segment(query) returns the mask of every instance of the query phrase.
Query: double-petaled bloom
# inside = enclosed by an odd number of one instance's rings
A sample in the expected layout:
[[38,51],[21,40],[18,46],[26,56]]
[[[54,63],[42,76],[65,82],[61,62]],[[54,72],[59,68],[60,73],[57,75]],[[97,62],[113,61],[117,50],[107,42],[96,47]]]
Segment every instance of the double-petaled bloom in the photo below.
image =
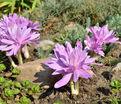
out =
[[5,15],[4,14],[3,19],[0,20],[0,50],[5,51],[6,51],[7,55],[7,56],[16,55],[19,49],[21,49],[25,46],[23,45],[29,44],[31,43],[35,45],[40,36],[40,34],[35,30],[40,30],[40,28],[38,28],[39,25],[36,21],[33,25],[32,22],[25,18],[20,16],[17,16],[17,14],[13,14],[13,16],[11,15],[7,16]]
[[73,49],[70,43],[66,41],[66,47],[64,47],[64,46],[57,43],[55,46],[54,53],[54,54],[51,58],[51,60],[45,63],[46,65],[55,70],[52,74],[53,75],[63,74],[64,76],[63,75],[62,79],[55,83],[54,87],[57,88],[61,87],[67,84],[70,80],[73,75],[73,81],[76,82],[77,82],[78,78],[81,77],[85,78],[87,79],[92,77],[92,75],[94,75],[93,71],[91,70],[92,68],[88,65],[94,64],[99,65],[101,65],[93,62],[97,59],[97,57],[95,58],[90,58],[90,55],[89,57],[87,51],[82,49],[82,43],[78,41],[77,41],[75,49],[74,47]]
[[3,15],[3,19],[0,20],[0,28],[5,30],[6,28],[6,32],[8,27],[12,27],[16,24],[18,27],[23,28],[25,25],[28,29],[29,28],[32,30],[36,30],[34,31],[39,30],[41,30],[41,28],[39,28],[40,24],[38,24],[37,20],[35,23],[31,23],[33,22],[28,20],[30,19],[19,16],[15,13],[13,15],[9,14],[9,16],[5,15]]
[[116,38],[116,34],[114,34],[113,30],[109,31],[108,29],[108,25],[104,25],[106,26],[100,27],[95,26],[91,28],[87,28],[88,31],[91,32],[92,36],[91,38],[88,36],[86,36],[86,40],[84,42],[86,46],[86,48],[90,50],[95,52],[96,53],[100,54],[100,55],[104,56],[103,50],[103,46],[102,46],[105,42],[106,44],[109,43],[117,43],[121,44],[121,42],[117,40],[119,40],[119,38]]

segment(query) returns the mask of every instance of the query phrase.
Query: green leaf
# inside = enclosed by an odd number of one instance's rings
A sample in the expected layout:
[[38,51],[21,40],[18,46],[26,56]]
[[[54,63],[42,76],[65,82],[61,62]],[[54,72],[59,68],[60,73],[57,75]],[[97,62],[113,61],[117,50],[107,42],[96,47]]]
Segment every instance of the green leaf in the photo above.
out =
[[52,103],[55,104],[62,104],[62,102],[54,102],[56,103]]
[[5,2],[12,2],[12,0],[0,0],[0,3]]
[[118,89],[112,89],[112,91],[116,92],[120,92],[119,91]]
[[22,85],[25,87],[30,86],[30,81],[28,80],[24,80],[23,82],[22,80]]
[[14,92],[14,94],[19,94],[20,92],[20,90],[19,89],[15,89]]
[[4,82],[4,87],[9,88],[13,83],[11,79],[9,82],[8,80],[5,84]]
[[20,4],[25,7],[30,9],[30,6],[27,4],[23,2]]
[[0,8],[1,8],[10,4],[12,2],[2,2],[4,3],[0,3]]
[[0,64],[0,72],[4,71],[6,68],[7,67],[3,64]]
[[116,98],[114,97],[115,98],[111,98],[110,100],[112,103],[113,104],[119,104]]
[[16,4],[16,0],[12,0],[11,7],[11,14],[15,13],[14,12],[15,4]]
[[30,104],[31,100],[28,98],[24,96],[25,97],[21,97],[20,100],[20,102],[23,104]]
[[5,78],[4,77],[0,77],[0,85],[5,82]]
[[14,91],[10,89],[5,89],[4,93],[5,91],[5,96],[6,96],[10,98],[14,98]]
[[120,81],[118,80],[115,81],[116,86],[118,86],[120,83]]
[[115,87],[115,86],[114,82],[112,82],[109,84],[113,87]]
[[34,0],[32,6],[32,12],[34,10],[38,0]]
[[15,87],[20,88],[22,88],[21,84],[19,82],[15,82]]
[[12,71],[13,74],[19,75],[21,71],[17,68],[14,68]]
[[17,75],[13,75],[10,77],[15,78],[17,77]]

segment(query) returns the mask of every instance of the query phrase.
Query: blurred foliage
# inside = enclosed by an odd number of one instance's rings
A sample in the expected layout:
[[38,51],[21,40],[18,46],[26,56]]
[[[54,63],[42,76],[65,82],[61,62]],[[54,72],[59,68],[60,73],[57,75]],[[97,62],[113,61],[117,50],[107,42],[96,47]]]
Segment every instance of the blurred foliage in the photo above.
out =
[[0,0],[0,8],[1,12],[5,14],[9,14],[9,13],[13,14],[14,12],[21,13],[21,12],[23,9],[27,9],[28,13],[30,13],[34,10],[37,3],[40,3],[40,0]]
[[109,29],[110,29],[114,30],[117,36],[121,38],[121,13],[120,15],[118,14],[112,17],[107,18],[106,23],[107,24],[109,25]]
[[41,58],[45,58],[49,57],[51,52],[52,52],[53,47],[48,49],[49,50],[43,50],[43,48],[42,47],[38,47],[37,50],[38,56]]
[[[53,38],[55,42],[57,42],[61,44],[65,44],[65,41],[69,41],[74,48],[75,45],[77,40],[81,41],[83,43],[85,38],[85,34],[86,36],[88,32],[87,32],[85,28],[86,27],[91,27],[91,19],[89,16],[86,20],[86,22],[85,27],[83,26],[77,23],[73,23],[73,21],[70,26],[68,24],[67,27],[65,27],[64,31],[61,31]],[[96,26],[99,26],[99,23],[96,23]]]
[[63,32],[56,35],[58,36],[54,37],[56,43],[57,42],[61,44],[65,44],[65,41],[69,41],[74,48],[74,44],[75,45],[77,40],[81,41],[82,43],[84,39],[86,34],[87,34],[87,32],[84,28],[84,27],[78,24],[75,24],[76,28],[75,26],[75,29],[66,30]]
[[121,63],[121,58],[118,58],[110,60],[108,64],[109,66],[113,66],[119,63],[120,61]]
[[117,44],[118,43],[112,43],[108,44],[103,44],[104,51],[105,55],[110,56],[112,55],[112,51],[113,51]]
[[[55,19],[56,17],[57,22],[63,22],[63,24],[65,24],[71,21],[72,22],[76,22],[84,26],[86,25],[86,20],[89,16],[92,21],[91,22],[92,25],[94,25],[98,22],[99,23],[104,23],[106,18],[110,16],[114,16],[116,14],[121,14],[121,5],[120,0],[76,0],[76,3],[75,0],[43,0],[39,6],[38,4],[38,6],[35,10],[31,15],[30,18],[34,20],[38,20],[41,21],[43,26],[50,26],[50,22],[51,24],[54,20],[55,25],[56,28],[57,26]],[[63,29],[63,26],[62,27]]]

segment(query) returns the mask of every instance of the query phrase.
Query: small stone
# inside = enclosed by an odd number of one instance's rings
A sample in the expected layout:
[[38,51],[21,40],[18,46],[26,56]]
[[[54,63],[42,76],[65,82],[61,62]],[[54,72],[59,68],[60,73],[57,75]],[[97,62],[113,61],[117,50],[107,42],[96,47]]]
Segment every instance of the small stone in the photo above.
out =
[[6,73],[5,74],[6,77],[9,77],[13,74],[10,72]]
[[55,96],[54,93],[53,93],[49,96],[52,100]]
[[38,99],[40,95],[41,94],[34,94],[33,97],[34,99]]
[[111,79],[112,81],[119,80],[121,81],[121,63],[118,63],[118,64],[114,66],[111,70],[112,79],[111,77]]
[[75,23],[73,22],[71,22],[65,26],[64,29],[67,30],[74,30],[72,29],[77,30],[78,29]]
[[46,85],[41,88],[48,89],[49,89],[49,86],[47,85]]
[[41,43],[37,44],[41,47],[43,47],[41,48],[45,51],[49,49],[54,46],[55,43],[53,41],[49,40],[43,40],[39,42]]
[[117,71],[121,70],[121,63],[118,63],[118,64],[114,66],[111,70],[112,71]]

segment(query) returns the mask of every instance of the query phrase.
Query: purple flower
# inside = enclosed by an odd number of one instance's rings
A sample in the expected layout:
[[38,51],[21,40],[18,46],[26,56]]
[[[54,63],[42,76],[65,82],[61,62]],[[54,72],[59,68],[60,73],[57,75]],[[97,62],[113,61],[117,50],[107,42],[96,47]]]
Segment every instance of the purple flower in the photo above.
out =
[[31,30],[36,30],[34,31],[39,30],[41,30],[41,28],[37,28],[41,25],[37,23],[39,22],[36,21],[35,23],[31,23],[33,22],[28,20],[30,19],[19,16],[15,13],[13,15],[9,14],[9,16],[3,15],[3,19],[0,21],[0,25],[1,29],[6,29],[6,31],[8,27],[13,27],[15,23],[18,27],[22,27],[21,28],[25,26],[27,26],[27,28],[31,28]]
[[86,45],[85,49],[93,51],[97,54],[99,54],[104,57],[103,46],[102,48],[102,43],[95,38],[95,36],[93,36],[90,40],[90,38],[87,34],[86,39],[87,40],[84,40],[85,45]]
[[117,35],[115,34],[114,34],[113,30],[109,31],[108,29],[108,25],[104,25],[106,26],[100,27],[95,26],[91,28],[87,28],[88,31],[92,33],[92,35],[91,40],[89,36],[86,36],[86,40],[85,38],[84,42],[86,46],[85,48],[89,50],[94,51],[94,52],[99,54],[104,57],[103,46],[104,43],[108,44],[106,43],[117,43],[121,44],[121,42],[117,40],[119,40],[119,38],[114,37]]
[[93,63],[93,61],[97,59],[97,57],[95,58],[90,58],[90,56],[88,56],[86,50],[82,50],[82,43],[78,41],[77,40],[76,47],[74,48],[72,48],[71,44],[68,42],[66,42],[66,47],[64,47],[64,46],[57,43],[55,46],[54,53],[56,54],[52,56],[50,61],[46,62],[45,64],[51,68],[55,70],[52,74],[53,75],[63,74],[64,76],[63,75],[62,79],[55,83],[54,87],[57,88],[61,87],[67,84],[73,75],[73,81],[76,82],[77,82],[77,81],[80,76],[87,79],[92,77],[93,73],[94,74],[91,70],[92,69],[89,65],[93,64],[100,65],[100,64]]
[[40,34],[39,34],[35,32],[31,32],[31,29],[26,27],[25,25],[23,28],[18,27],[15,23],[15,25],[12,26],[14,27],[8,27],[7,31],[4,33],[4,38],[1,38],[0,50],[5,51],[7,52],[7,56],[16,55],[19,49],[22,49],[20,48],[24,47],[25,44],[30,44],[28,43],[36,44],[36,43],[35,41],[39,39]]
[[37,40],[39,39],[40,35],[36,30],[40,30],[42,29],[38,28],[39,24],[36,22],[33,24],[32,22],[25,18],[20,16],[16,16],[18,15],[14,13],[13,15],[13,17],[10,13],[9,16],[3,15],[3,19],[0,20],[0,50],[5,51],[7,52],[7,56],[16,55],[19,49],[23,48],[24,46],[24,45],[32,43],[32,44],[36,45]]
[[108,29],[108,25],[104,25],[106,26],[100,27],[95,26],[91,28],[87,28],[88,31],[92,33],[92,35],[96,38],[99,43],[100,41],[100,44],[105,43],[120,43],[121,45],[121,42],[117,40],[119,40],[119,38],[114,37],[117,35],[115,34],[114,34],[113,30],[109,31]]

